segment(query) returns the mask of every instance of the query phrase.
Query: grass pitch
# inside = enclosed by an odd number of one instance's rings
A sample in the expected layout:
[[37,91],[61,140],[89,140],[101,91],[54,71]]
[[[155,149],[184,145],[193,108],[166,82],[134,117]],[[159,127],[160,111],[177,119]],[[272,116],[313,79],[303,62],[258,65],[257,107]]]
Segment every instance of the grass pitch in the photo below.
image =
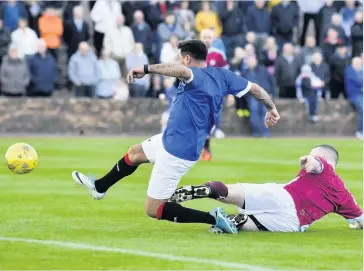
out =
[[[124,155],[130,145],[140,142],[142,138],[15,138],[0,138],[0,151],[4,154],[10,145],[17,142],[27,142],[37,149],[40,159],[38,169],[27,175],[16,175],[10,172],[2,162],[0,166],[0,269],[94,269],[191,269],[195,270],[212,269],[245,269],[256,270],[260,267],[272,270],[282,269],[363,270],[363,244],[362,231],[349,230],[346,220],[336,215],[331,215],[316,223],[306,233],[242,233],[237,236],[227,235],[214,235],[207,233],[208,225],[177,224],[150,219],[144,215],[144,204],[151,166],[142,165],[135,174],[117,184],[102,201],[94,201],[84,190],[73,183],[70,172],[77,170],[86,173],[91,171],[97,176],[104,174]],[[244,139],[214,140],[212,144],[214,155],[213,162],[199,162],[183,179],[181,184],[199,184],[209,180],[222,180],[228,183],[245,182],[261,183],[268,182],[284,183],[290,181],[298,171],[298,158],[309,151],[312,146],[323,143],[333,144],[339,149],[340,157],[338,172],[362,207],[362,142],[346,139],[338,140],[316,139],[272,139],[264,140]],[[232,212],[236,209],[208,199],[186,203],[186,205],[208,211],[219,205]],[[50,241],[54,243],[10,241],[8,237]],[[184,255],[189,261],[184,261]]]

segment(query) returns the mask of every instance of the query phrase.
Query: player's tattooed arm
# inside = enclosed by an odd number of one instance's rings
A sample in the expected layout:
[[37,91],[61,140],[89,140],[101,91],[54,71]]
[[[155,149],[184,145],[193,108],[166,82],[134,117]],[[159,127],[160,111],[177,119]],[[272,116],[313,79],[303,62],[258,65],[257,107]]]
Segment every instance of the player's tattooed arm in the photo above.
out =
[[179,64],[157,64],[153,65],[149,65],[148,68],[149,73],[159,74],[161,75],[180,78],[182,80],[187,81],[192,77],[192,73],[190,69],[183,65]]
[[254,83],[253,82],[251,89],[250,88],[250,93],[259,101],[265,105],[265,106],[268,110],[272,110],[275,109],[275,105],[269,94],[261,87],[258,85]]

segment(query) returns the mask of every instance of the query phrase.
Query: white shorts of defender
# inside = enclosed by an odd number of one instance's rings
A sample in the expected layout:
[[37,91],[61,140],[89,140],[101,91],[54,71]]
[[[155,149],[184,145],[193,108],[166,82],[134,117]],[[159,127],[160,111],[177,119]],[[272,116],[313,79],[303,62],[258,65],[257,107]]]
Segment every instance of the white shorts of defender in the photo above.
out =
[[141,144],[144,152],[146,156],[150,163],[154,164],[149,183],[147,194],[150,197],[154,199],[160,199],[162,200],[170,198],[176,189],[180,180],[197,161],[190,161],[181,159],[174,156],[168,153],[164,148],[162,140],[162,134],[158,134],[146,140]]
[[243,212],[248,215],[252,215],[264,226],[270,231],[275,232],[300,232],[300,224],[298,219],[294,202],[290,194],[284,189],[284,185],[271,183],[263,184],[255,184],[241,183],[244,189],[245,197],[245,210],[238,208],[239,212]]

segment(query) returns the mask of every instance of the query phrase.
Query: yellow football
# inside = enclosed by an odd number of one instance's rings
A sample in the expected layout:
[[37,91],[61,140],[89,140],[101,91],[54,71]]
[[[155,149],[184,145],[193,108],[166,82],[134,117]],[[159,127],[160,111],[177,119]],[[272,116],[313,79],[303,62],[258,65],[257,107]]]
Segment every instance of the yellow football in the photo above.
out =
[[28,144],[24,143],[17,143],[11,146],[10,146],[5,155],[7,165],[9,169],[13,172],[17,174],[25,174],[30,172],[35,169],[38,163],[38,157],[37,153],[33,147]]

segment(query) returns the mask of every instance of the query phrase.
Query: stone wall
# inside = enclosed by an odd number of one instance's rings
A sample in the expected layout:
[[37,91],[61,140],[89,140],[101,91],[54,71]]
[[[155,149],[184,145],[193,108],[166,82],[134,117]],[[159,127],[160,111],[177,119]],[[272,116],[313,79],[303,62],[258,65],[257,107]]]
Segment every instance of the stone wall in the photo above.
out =
[[[125,102],[115,101],[65,98],[61,99],[31,99],[15,98],[11,99],[0,97],[0,133],[7,133],[20,134],[24,133],[47,134],[98,134],[102,135],[135,134],[154,134],[160,132],[160,116],[166,106],[156,99],[132,99]],[[319,113],[320,121],[316,124],[307,123],[304,105],[292,100],[278,100],[276,103],[282,118],[278,125],[272,130],[272,134],[283,135],[325,135],[336,136],[351,135],[355,132],[356,115],[351,106],[345,101],[335,101],[321,102]],[[228,135],[249,135],[250,131],[249,121],[245,119],[239,119],[235,114],[234,108],[225,108],[222,120],[222,128]]]

